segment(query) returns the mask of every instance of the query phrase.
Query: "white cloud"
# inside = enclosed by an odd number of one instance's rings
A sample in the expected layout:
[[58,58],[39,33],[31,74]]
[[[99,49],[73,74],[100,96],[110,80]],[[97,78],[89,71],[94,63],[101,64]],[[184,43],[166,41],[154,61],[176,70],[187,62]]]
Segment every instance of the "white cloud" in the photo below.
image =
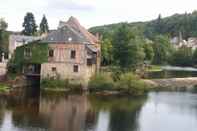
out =
[[22,30],[21,24],[22,25],[24,15],[29,11],[33,12],[36,18],[37,24],[39,23],[41,19],[43,14],[46,14],[51,28],[56,28],[59,20],[67,20],[68,17],[72,15],[77,17],[81,22],[81,23],[87,27],[98,25],[113,23],[124,21],[139,21],[150,20],[156,18],[160,12],[164,16],[168,16],[177,13],[191,12],[196,9],[197,1],[195,0],[135,0],[5,0],[0,0],[0,17],[4,17],[7,21],[9,25],[9,30]]

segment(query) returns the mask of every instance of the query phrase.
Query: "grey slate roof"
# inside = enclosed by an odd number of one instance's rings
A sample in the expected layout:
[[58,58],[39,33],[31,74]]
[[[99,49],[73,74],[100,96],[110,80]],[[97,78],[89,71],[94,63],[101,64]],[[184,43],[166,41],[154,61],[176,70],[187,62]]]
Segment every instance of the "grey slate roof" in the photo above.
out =
[[87,43],[88,41],[85,37],[78,32],[68,25],[63,25],[65,26],[57,29],[58,30],[53,31],[50,33],[44,38],[43,37],[43,42],[54,43],[71,43],[69,42],[76,43]]

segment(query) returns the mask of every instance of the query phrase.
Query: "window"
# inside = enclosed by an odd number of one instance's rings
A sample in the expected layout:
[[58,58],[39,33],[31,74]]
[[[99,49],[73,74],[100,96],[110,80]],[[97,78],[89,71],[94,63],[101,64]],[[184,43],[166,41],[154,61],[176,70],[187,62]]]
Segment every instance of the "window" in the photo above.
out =
[[52,67],[52,71],[55,72],[56,72],[57,68],[56,70],[56,67]]
[[24,56],[28,58],[31,57],[31,52],[30,48],[25,48],[24,52]]
[[92,59],[88,58],[90,59],[87,59],[87,66],[91,66],[93,63],[92,64]]
[[75,59],[76,57],[76,51],[75,50],[71,50],[71,59]]
[[50,49],[49,52],[49,57],[53,57],[54,55],[54,50]]
[[73,72],[78,72],[79,69],[77,68],[79,68],[78,65],[74,65],[73,68]]

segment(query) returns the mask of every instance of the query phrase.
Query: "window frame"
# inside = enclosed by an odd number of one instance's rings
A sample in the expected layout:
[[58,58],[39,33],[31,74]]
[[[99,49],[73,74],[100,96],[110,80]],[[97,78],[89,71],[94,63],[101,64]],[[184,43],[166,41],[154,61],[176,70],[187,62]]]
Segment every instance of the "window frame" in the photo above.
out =
[[74,73],[78,73],[79,71],[79,65],[73,65],[73,71]]
[[50,58],[54,57],[54,49],[49,49],[48,55]]
[[76,59],[76,50],[71,50],[70,55],[71,60],[72,59]]

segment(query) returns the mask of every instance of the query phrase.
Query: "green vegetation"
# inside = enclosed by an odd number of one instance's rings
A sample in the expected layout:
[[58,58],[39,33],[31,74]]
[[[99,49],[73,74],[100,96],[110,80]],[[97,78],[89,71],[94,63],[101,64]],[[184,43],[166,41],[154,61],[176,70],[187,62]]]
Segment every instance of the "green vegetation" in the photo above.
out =
[[[189,37],[196,37],[197,35],[197,11],[192,12],[194,13],[176,14],[175,14],[169,17],[163,18],[162,19],[161,13],[158,18],[154,20],[145,22],[141,22],[129,23],[129,26],[132,31],[134,29],[132,28],[137,28],[137,30],[142,32],[146,38],[148,38],[152,40],[158,35],[166,35],[170,37],[179,36],[180,31],[181,32],[184,39],[186,39]],[[99,32],[99,33],[103,35],[104,38],[108,38],[112,36],[113,36],[114,32],[120,27],[122,23],[117,23],[119,24],[113,24],[95,27],[94,27],[89,30],[93,33]]]
[[67,78],[66,80],[62,80],[58,78],[57,79],[51,78],[45,78],[47,79],[43,79],[41,82],[41,88],[45,90],[50,90],[61,91],[70,90],[74,91],[76,90],[80,90],[82,89],[81,86],[82,88],[81,84],[70,82]]
[[46,43],[35,42],[31,43],[27,45],[22,46],[17,48],[15,52],[14,57],[10,60],[9,65],[9,69],[14,70],[17,72],[21,72],[22,68],[22,64],[23,65],[27,63],[29,63],[40,64],[48,61],[48,44]]
[[44,14],[40,24],[40,34],[48,33],[49,31],[48,21],[47,20],[45,15]]
[[137,35],[132,34],[132,33],[127,26],[128,26],[127,24],[123,24],[115,34],[113,41],[113,53],[114,59],[115,64],[116,64],[122,68],[120,69],[127,70],[134,70],[138,67],[143,64],[143,61],[145,57],[145,55],[142,44],[143,44],[143,41],[139,40],[141,39],[137,37]]
[[162,71],[162,70],[161,66],[157,65],[152,65],[146,68],[147,73],[148,72],[151,72]]
[[173,51],[174,50],[171,44],[170,43],[169,38],[164,36],[158,35],[160,36],[156,36],[154,41],[153,48],[154,52],[153,63],[154,64],[160,65],[167,64],[169,59],[171,58]]
[[148,90],[148,86],[137,76],[132,73],[112,74],[114,75],[118,75],[116,78],[118,79],[114,79],[115,77],[109,74],[101,73],[102,74],[98,74],[92,77],[89,83],[89,87],[90,91],[110,91],[117,91],[120,93],[131,94],[129,95],[136,96],[142,95]]
[[193,52],[192,49],[184,46],[175,51],[171,59],[171,62],[169,62],[173,65],[180,66],[192,66],[193,64],[193,59],[192,61],[193,56]]
[[6,85],[5,84],[1,84],[0,82],[0,92],[4,92],[2,93],[8,92],[10,88]]
[[109,90],[107,91],[111,90],[114,90],[114,82],[112,78],[111,78],[109,74],[103,73],[99,74],[98,74],[92,77],[89,83],[90,90],[98,91]]
[[24,35],[33,36],[31,35],[36,35],[37,31],[37,27],[35,19],[33,13],[29,12],[28,12],[24,18],[24,21],[22,27],[23,25],[24,29],[22,32]]
[[7,31],[6,30],[8,26],[8,25],[4,19],[0,18],[0,57],[2,53],[5,53],[5,56],[8,57],[8,52],[9,38],[9,34],[11,34]]

